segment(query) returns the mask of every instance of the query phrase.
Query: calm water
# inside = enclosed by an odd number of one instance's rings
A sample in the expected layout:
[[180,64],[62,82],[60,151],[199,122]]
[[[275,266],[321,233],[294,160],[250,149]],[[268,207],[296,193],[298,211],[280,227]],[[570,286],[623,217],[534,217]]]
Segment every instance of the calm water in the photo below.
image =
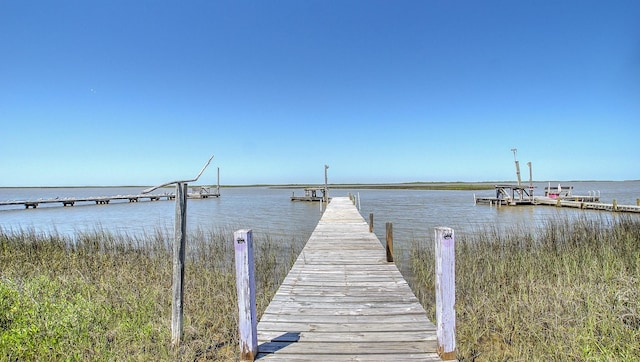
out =
[[[433,228],[439,226],[453,227],[457,234],[470,232],[486,226],[535,225],[550,218],[586,216],[600,218],[616,217],[608,212],[579,210],[544,206],[494,207],[473,204],[473,195],[492,196],[494,191],[443,191],[336,189],[330,191],[331,196],[359,195],[362,216],[368,221],[370,212],[374,214],[375,232],[382,241],[385,237],[385,222],[393,222],[394,242],[400,249],[414,242],[433,237]],[[308,238],[322,214],[318,203],[295,202],[289,201],[292,191],[302,195],[302,190],[278,189],[259,187],[244,188],[221,188],[222,197],[199,200],[190,198],[187,209],[188,231],[196,228],[233,230],[250,227],[257,234],[267,234],[276,239]],[[36,209],[26,209],[22,206],[14,207],[0,207],[0,227],[6,230],[32,229],[41,232],[67,235],[100,229],[133,235],[153,235],[158,229],[169,235],[173,233],[175,201],[140,202],[136,203],[112,201],[110,205],[78,204],[73,207],[63,207],[59,204],[41,205]],[[79,196],[102,196],[138,194],[142,188],[0,188],[0,200],[15,200]],[[586,194],[591,190],[599,191],[603,202],[608,202],[616,198],[619,204],[635,204],[640,195],[640,181],[619,182],[572,182],[575,194]],[[536,183],[536,194],[541,195],[547,183]],[[173,192],[173,188],[161,192]]]

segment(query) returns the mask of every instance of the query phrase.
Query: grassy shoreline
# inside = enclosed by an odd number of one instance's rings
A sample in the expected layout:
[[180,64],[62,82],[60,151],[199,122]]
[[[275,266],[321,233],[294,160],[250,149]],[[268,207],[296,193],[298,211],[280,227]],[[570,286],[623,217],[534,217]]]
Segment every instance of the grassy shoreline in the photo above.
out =
[[[621,361],[640,360],[640,219],[631,217],[618,217],[612,222],[582,218],[572,221],[549,220],[546,225],[535,230],[509,230],[505,232],[491,227],[469,235],[456,237],[456,298],[458,359],[462,361],[548,360],[569,361]],[[412,267],[415,278],[414,287],[431,319],[435,321],[434,270],[433,240],[427,245],[416,245],[412,253]]]
[[[170,347],[170,333],[172,262],[170,247],[160,232],[151,237],[137,238],[100,231],[79,236],[73,239],[24,231],[10,234],[0,230],[0,333],[0,360],[176,360],[236,360],[238,351],[236,290],[231,231],[198,231],[191,235],[185,270],[184,331],[183,343],[177,351]],[[272,240],[268,237],[254,236],[256,260],[257,306],[260,313],[264,310],[301,249],[303,242],[295,240]]]
[[[8,232],[0,229],[0,344],[0,360],[219,360],[234,360],[238,358],[237,311],[231,230],[197,230],[190,235],[186,268],[184,342],[178,351],[170,348],[171,248],[161,232],[141,238],[98,231],[69,238],[26,231]],[[499,230],[489,227],[467,235],[456,235],[457,331],[459,361],[531,360],[640,360],[640,219],[622,216],[609,221],[603,219],[551,220],[536,230]],[[262,313],[299,253],[309,235],[300,235],[300,239],[273,240],[268,236],[254,236],[256,253],[257,311]],[[431,318],[435,321],[433,240],[416,242],[411,253],[411,285]]]

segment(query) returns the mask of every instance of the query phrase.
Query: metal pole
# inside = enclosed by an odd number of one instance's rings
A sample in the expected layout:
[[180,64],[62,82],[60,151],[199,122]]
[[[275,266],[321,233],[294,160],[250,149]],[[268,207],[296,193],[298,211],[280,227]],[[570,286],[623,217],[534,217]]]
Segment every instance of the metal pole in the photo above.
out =
[[518,149],[514,148],[510,150],[514,153],[514,158],[516,169],[518,186],[521,186],[521,180],[519,164],[516,154],[517,154],[517,150]]

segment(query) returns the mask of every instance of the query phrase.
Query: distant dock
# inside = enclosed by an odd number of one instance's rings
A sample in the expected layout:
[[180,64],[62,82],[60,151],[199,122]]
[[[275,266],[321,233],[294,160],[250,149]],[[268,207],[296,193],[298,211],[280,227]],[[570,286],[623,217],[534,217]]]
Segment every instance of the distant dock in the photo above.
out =
[[295,196],[295,193],[292,192],[291,201],[297,201],[320,202],[326,202],[328,195],[328,189],[325,187],[309,187],[304,189],[305,195],[303,196]]
[[[126,200],[131,203],[143,200],[154,201],[163,200],[171,200],[175,199],[175,194],[171,193],[165,193],[163,194],[136,194],[126,195],[104,196],[78,197],[52,198],[45,199],[15,200],[0,201],[0,206],[8,206],[23,205],[25,209],[36,208],[42,204],[59,204],[64,207],[68,207],[73,206],[78,203],[94,203],[97,205],[104,205],[108,204],[112,201],[119,201]],[[212,190],[208,187],[193,187],[188,197],[194,199],[205,199],[211,197],[220,197],[219,187]]]
[[612,203],[604,203],[600,202],[600,195],[595,192],[589,193],[589,195],[574,195],[571,193],[572,187],[558,187],[557,191],[553,188],[545,188],[545,196],[534,196],[532,186],[525,187],[518,185],[509,185],[501,184],[495,186],[496,190],[496,196],[484,197],[485,196],[477,197],[474,193],[474,203],[501,206],[540,205],[574,208],[588,210],[597,210],[615,212],[625,212],[640,213],[640,199],[638,199],[636,205],[624,205],[618,204],[614,199]]

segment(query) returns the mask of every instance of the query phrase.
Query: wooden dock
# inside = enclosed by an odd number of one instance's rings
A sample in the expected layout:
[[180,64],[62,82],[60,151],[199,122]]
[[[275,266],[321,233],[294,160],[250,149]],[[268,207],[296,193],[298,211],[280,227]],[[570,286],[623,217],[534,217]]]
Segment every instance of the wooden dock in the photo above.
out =
[[[309,187],[304,189],[305,195],[303,196],[297,196],[292,192],[291,201],[297,201],[320,202],[326,202],[328,197],[328,192],[327,188],[321,187]],[[320,197],[319,193],[323,193]]]
[[[75,197],[56,198],[24,200],[14,200],[0,201],[0,206],[9,206],[22,205],[27,209],[32,208],[36,208],[41,204],[61,204],[61,206],[73,206],[77,203],[94,203],[98,205],[106,205],[113,201],[119,201],[138,202],[141,200],[155,201],[162,200],[171,200],[175,199],[175,193],[165,193],[161,194],[137,194],[125,195],[103,196]],[[194,192],[188,194],[188,198],[195,198],[199,199],[211,197],[220,197],[219,190],[209,191],[202,191],[206,188],[198,188],[193,190]]]
[[534,196],[532,190],[531,186],[527,192],[527,187],[512,185],[496,185],[496,196],[481,196],[479,197],[474,194],[474,203],[501,206],[540,205],[575,208],[587,210],[597,210],[615,212],[623,212],[640,213],[640,199],[637,200],[637,205],[626,205],[618,204],[615,200],[611,203],[606,203],[600,202],[600,196],[595,193],[587,195],[571,195],[572,187],[558,187],[556,193],[550,193],[549,190],[556,190],[556,188],[546,188],[545,194],[548,196]]
[[386,261],[386,251],[374,233],[369,232],[369,227],[348,197],[335,197],[331,201],[300,255],[258,323],[258,357],[265,360],[298,361],[441,361],[437,353],[436,327],[427,317],[425,311],[395,265]]
[[565,207],[576,208],[586,210],[597,210],[615,212],[623,212],[640,213],[640,205],[623,205],[616,202],[611,203],[593,202],[581,200],[565,199],[555,199],[541,196],[539,197],[535,197],[535,205],[544,205],[560,207]]

